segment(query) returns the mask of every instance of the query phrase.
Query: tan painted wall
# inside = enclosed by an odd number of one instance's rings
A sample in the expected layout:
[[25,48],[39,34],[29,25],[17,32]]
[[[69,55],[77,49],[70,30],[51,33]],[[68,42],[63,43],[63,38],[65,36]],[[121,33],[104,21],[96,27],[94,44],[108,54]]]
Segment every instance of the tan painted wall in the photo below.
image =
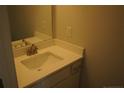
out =
[[52,34],[52,21],[51,6],[45,5],[47,6],[43,6],[44,5],[40,6],[8,6],[8,10],[9,16],[10,21],[11,29],[13,40],[21,39],[27,37],[33,36],[34,35],[34,31],[39,31],[39,32],[47,34],[51,36]]
[[[121,22],[124,22],[124,13],[123,15],[124,6],[56,6],[55,9],[55,26],[56,38],[58,38],[81,46],[85,48],[86,48],[86,52],[84,65],[83,70],[83,79],[82,83],[83,87],[111,87],[109,86],[115,87],[113,86],[119,87],[117,86],[122,87],[123,84],[124,86],[124,55],[123,57],[124,51],[124,33],[123,28],[122,28],[124,24]],[[66,34],[66,26],[72,26],[72,35],[73,36],[69,37]]]
[[16,88],[17,86],[17,82],[15,69],[13,56],[12,53],[11,43],[10,30],[9,22],[8,17],[7,10],[6,6],[0,6],[0,12],[1,10],[0,15],[0,79],[4,80],[3,81],[4,87],[7,88]]

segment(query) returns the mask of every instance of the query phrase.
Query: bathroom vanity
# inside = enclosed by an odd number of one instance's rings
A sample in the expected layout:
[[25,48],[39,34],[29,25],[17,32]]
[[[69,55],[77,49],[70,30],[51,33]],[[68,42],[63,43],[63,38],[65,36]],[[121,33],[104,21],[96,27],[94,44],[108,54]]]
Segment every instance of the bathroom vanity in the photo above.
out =
[[[18,87],[23,88],[27,87],[38,88],[66,88],[75,87],[73,88],[79,87],[80,78],[81,70],[81,65],[83,61],[83,48],[67,42],[53,38],[54,34],[53,27],[54,25],[52,24],[54,20],[53,21],[52,6],[47,5],[49,6],[8,6],[8,14],[11,28],[12,44],[14,59],[15,66],[16,70],[16,74],[18,83]],[[67,25],[66,30],[72,30],[70,26]],[[70,37],[71,33],[66,33],[68,37],[69,35]]]
[[[31,56],[27,56],[25,52],[26,50],[26,48],[20,48],[14,51],[15,61],[16,70],[18,83],[18,87],[24,87],[43,88],[53,88],[51,87],[58,88],[74,88],[79,87],[80,78],[82,59],[83,61],[83,48],[80,47],[60,40],[54,39],[52,40],[48,40],[44,42],[43,41],[41,42],[39,41],[34,43],[39,49],[37,54]],[[30,44],[32,40],[28,39],[27,40]],[[19,52],[22,51],[24,52]]]

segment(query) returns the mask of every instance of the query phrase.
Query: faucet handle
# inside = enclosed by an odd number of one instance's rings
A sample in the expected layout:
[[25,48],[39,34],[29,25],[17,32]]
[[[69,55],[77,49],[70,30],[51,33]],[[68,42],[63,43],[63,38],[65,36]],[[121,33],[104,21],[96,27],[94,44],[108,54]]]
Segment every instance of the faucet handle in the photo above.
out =
[[34,44],[32,44],[31,49],[32,47],[31,51],[32,50],[34,54],[38,52],[37,49],[38,51],[38,47]]
[[24,46],[28,45],[28,43],[25,39],[22,39],[22,42],[26,45]]
[[34,44],[32,44],[32,47],[36,49],[38,49],[38,47]]

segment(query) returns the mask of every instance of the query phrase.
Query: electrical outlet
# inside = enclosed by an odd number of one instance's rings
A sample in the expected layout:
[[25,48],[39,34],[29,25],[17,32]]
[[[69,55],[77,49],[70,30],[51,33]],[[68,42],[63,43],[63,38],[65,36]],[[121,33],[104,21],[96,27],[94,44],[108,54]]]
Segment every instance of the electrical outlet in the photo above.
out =
[[66,37],[70,37],[68,38],[72,37],[72,26],[67,26],[66,28],[66,32],[65,33]]

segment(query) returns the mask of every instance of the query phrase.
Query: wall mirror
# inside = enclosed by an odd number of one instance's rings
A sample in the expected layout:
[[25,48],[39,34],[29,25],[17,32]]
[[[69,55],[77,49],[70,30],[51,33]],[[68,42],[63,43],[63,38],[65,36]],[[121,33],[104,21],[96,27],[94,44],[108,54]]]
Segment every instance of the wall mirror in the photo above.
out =
[[48,5],[9,5],[11,6],[7,6],[8,15],[9,19],[10,27],[12,39],[12,41],[16,41],[31,37],[36,36],[34,35],[41,36],[39,37],[43,40],[52,39],[52,6]]

